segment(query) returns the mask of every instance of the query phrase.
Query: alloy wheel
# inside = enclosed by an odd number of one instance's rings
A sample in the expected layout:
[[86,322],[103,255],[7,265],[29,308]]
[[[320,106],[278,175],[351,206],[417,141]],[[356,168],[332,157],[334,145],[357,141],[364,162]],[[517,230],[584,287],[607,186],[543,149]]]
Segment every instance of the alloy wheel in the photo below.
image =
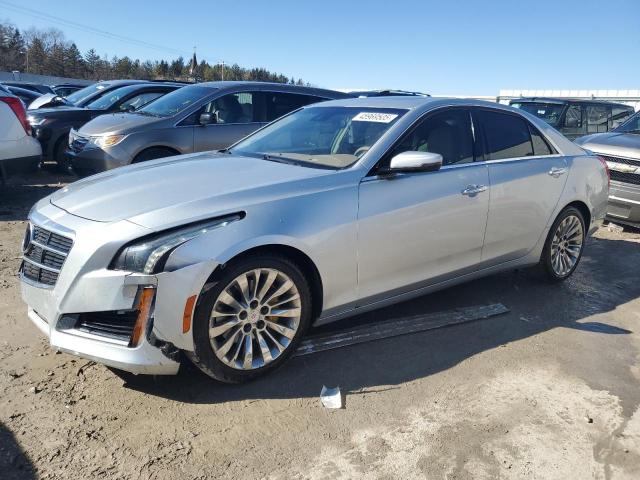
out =
[[298,331],[301,315],[301,301],[298,289],[290,277],[278,270],[270,268],[259,268],[242,273],[229,283],[220,293],[215,301],[209,320],[209,337],[212,348],[216,356],[229,367],[240,370],[253,370],[271,363],[285,351]]
[[551,265],[554,273],[560,277],[564,277],[570,273],[578,261],[583,247],[584,237],[582,222],[576,215],[569,215],[561,221],[554,234],[551,245]]

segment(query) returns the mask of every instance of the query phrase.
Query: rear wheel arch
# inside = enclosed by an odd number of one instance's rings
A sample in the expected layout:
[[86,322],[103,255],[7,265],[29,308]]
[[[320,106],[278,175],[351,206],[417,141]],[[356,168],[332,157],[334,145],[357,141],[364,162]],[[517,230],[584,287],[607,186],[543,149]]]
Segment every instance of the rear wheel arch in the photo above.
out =
[[591,223],[591,213],[589,207],[583,201],[577,200],[564,206],[560,211],[558,215],[568,208],[573,207],[577,209],[582,215],[585,222],[585,227],[588,233],[589,227]]

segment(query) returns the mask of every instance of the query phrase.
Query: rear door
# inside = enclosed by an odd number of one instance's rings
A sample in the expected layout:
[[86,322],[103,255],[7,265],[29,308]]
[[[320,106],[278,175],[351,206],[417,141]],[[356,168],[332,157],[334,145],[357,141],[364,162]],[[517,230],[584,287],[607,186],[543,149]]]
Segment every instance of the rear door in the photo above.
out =
[[476,108],[473,114],[483,139],[491,189],[488,218],[482,257],[483,263],[496,264],[524,256],[535,246],[547,225],[560,197],[567,179],[568,166],[563,156],[559,155],[534,126],[519,115],[508,112],[486,108]]

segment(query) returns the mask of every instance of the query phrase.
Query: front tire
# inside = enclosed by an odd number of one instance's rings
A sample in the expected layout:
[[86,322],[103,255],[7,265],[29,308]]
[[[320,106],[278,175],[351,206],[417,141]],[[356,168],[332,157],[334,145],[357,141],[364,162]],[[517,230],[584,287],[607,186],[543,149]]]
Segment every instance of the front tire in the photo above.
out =
[[143,151],[136,156],[132,163],[138,163],[156,159],[163,158],[171,156],[179,155],[179,153],[166,148],[155,147],[151,147]]
[[312,312],[311,289],[300,268],[286,257],[272,254],[259,254],[227,265],[219,274],[214,286],[203,294],[195,312],[193,331],[195,352],[187,354],[202,371],[216,380],[228,383],[238,383],[248,381],[276,369],[292,355],[311,322]]
[[586,230],[584,217],[580,211],[573,207],[567,207],[559,214],[550,230],[544,246],[541,258],[541,264],[548,280],[552,282],[557,282],[565,280],[571,276],[577,267],[582,255],[586,238]]

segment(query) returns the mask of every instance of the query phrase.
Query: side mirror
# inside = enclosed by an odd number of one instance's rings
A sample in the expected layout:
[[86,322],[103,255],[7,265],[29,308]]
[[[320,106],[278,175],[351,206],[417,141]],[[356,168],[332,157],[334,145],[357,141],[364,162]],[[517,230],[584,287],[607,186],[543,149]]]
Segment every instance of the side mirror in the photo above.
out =
[[129,113],[135,112],[136,108],[134,105],[130,104],[131,105],[127,105],[120,108],[121,111]]
[[202,113],[199,118],[199,121],[200,125],[204,126],[209,124],[213,124],[217,123],[217,115],[213,113]]
[[436,171],[441,168],[443,161],[442,155],[431,152],[409,151],[405,151],[393,157],[391,160],[388,173],[415,172],[423,172]]

